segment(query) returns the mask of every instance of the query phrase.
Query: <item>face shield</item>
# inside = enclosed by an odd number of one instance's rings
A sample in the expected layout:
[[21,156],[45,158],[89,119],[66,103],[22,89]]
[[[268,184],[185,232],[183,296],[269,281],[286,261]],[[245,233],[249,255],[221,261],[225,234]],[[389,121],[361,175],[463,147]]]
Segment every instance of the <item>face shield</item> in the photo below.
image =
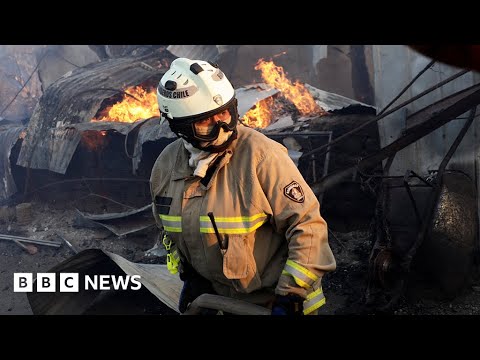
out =
[[236,128],[238,119],[237,108],[237,102],[236,98],[232,98],[232,100],[226,104],[214,110],[199,115],[172,119],[166,118],[169,122],[171,130],[179,136],[196,146],[200,143],[215,141],[218,137],[222,127],[225,131],[232,131]]

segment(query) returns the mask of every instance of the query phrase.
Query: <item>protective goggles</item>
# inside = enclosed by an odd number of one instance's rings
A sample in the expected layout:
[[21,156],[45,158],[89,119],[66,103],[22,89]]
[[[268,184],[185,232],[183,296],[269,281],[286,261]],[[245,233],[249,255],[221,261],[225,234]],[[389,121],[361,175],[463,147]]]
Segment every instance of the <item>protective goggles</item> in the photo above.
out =
[[178,118],[168,119],[171,130],[179,136],[185,138],[187,141],[192,139],[197,141],[208,142],[216,140],[222,127],[226,131],[233,131],[236,127],[238,118],[237,107],[237,101],[235,97],[231,101],[219,108],[209,112],[194,116]]

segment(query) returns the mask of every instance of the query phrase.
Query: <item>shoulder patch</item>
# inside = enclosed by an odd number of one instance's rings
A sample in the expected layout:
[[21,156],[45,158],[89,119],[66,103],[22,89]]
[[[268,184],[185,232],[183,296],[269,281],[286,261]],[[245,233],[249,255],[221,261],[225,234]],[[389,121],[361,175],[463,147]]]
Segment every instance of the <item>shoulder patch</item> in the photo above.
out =
[[299,203],[303,203],[305,198],[304,193],[300,185],[296,181],[292,181],[291,183],[284,187],[284,195],[288,198],[294,201]]

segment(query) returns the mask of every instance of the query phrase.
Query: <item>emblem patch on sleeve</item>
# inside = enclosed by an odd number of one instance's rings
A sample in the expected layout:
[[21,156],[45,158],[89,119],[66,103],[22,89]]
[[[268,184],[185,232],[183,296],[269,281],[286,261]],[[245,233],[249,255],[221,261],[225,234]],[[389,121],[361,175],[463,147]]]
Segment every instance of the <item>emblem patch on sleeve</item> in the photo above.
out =
[[284,191],[284,195],[295,202],[302,203],[304,202],[304,193],[301,187],[296,181],[292,181],[289,185],[285,186]]

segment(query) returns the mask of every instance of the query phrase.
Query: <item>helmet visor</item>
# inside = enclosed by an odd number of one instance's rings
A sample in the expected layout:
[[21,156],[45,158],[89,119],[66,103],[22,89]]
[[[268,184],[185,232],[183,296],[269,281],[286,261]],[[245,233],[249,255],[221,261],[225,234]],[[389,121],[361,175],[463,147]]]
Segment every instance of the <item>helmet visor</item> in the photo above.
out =
[[218,135],[220,128],[223,127],[226,131],[233,130],[233,117],[229,109],[225,109],[220,112],[207,118],[196,121],[193,124],[193,129],[195,137],[200,140],[210,141],[216,139]]
[[237,124],[237,118],[236,101],[232,101],[213,112],[210,112],[199,116],[184,118],[168,119],[171,128],[174,132],[188,140],[193,140],[207,142],[216,140],[220,132],[220,128],[224,128],[225,131],[233,131]]

